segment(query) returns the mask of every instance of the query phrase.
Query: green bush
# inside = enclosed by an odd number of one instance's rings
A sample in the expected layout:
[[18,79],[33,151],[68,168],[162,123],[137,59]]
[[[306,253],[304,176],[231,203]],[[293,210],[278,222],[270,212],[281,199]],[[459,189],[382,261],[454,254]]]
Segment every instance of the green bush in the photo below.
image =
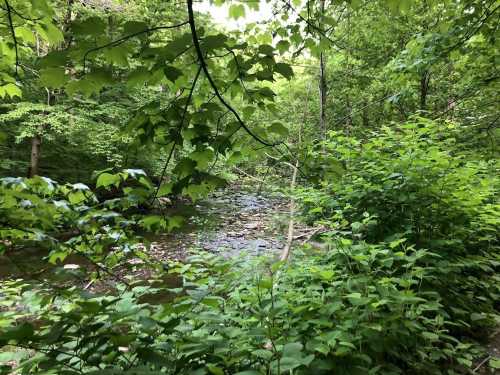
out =
[[[468,238],[456,251],[447,243],[424,249],[421,244],[412,244],[412,232],[395,232],[391,240],[370,244],[384,209],[375,205],[378,211],[355,210],[356,198],[351,206],[340,204],[353,191],[355,164],[365,165],[357,150],[345,163],[347,172],[338,183],[334,196],[329,185],[308,195],[312,216],[322,211],[332,228],[325,236],[328,250],[297,252],[290,265],[257,258],[229,261],[208,255],[189,258],[185,264],[159,265],[144,252],[135,233],[142,229],[168,228],[177,224],[176,219],[156,215],[144,216],[134,209],[151,197],[152,185],[141,170],[126,170],[117,174],[102,172],[95,183],[99,189],[121,188],[120,197],[99,202],[94,194],[83,184],[59,185],[46,178],[0,180],[0,241],[6,247],[45,246],[51,250],[48,260],[69,277],[76,272],[60,263],[70,255],[83,256],[92,263],[81,279],[113,280],[112,287],[92,293],[74,283],[63,284],[42,277],[33,282],[25,280],[3,280],[0,288],[0,358],[17,358],[17,371],[26,374],[237,374],[241,375],[262,374],[467,374],[481,352],[472,335],[492,326],[497,318],[495,304],[499,299],[498,253],[491,229],[496,225],[493,201],[481,208],[472,204],[473,199],[463,195],[458,209],[478,212],[475,222],[485,226],[476,237]],[[127,269],[138,256],[150,281],[136,280]],[[59,237],[65,231],[75,231],[69,239]],[[11,366],[4,364],[0,373],[11,373]],[[394,157],[384,165],[388,168],[399,161]],[[442,228],[440,240],[447,240],[446,231]],[[367,191],[359,185],[359,197]],[[369,173],[360,166],[357,173]],[[456,181],[446,175],[446,181]]]
[[434,275],[425,285],[443,296],[445,309],[456,325],[456,334],[483,334],[478,328],[494,323],[482,313],[495,313],[500,295],[498,271],[500,260],[498,237],[499,217],[497,162],[484,160],[457,142],[461,130],[453,124],[436,122],[422,118],[417,118],[412,122],[398,126],[386,127],[366,141],[345,137],[333,132],[324,146],[331,165],[343,164],[343,176],[325,179],[321,188],[304,189],[297,193],[306,217],[312,222],[321,222],[343,235],[352,231],[354,239],[363,239],[370,243],[405,239],[419,249],[425,248],[440,256],[427,263],[427,271]]
[[[435,254],[398,243],[376,245],[354,244],[345,239],[332,244],[328,254],[298,254],[293,265],[271,264],[266,260],[230,262],[208,255],[192,257],[187,264],[174,265],[169,272],[180,280],[178,288],[138,286],[128,289],[122,285],[117,295],[93,296],[74,288],[60,291],[56,296],[50,288],[29,286],[17,281],[4,283],[0,291],[5,297],[0,307],[11,310],[0,317],[1,336],[0,343],[7,350],[24,348],[27,357],[20,367],[24,373],[51,373],[133,374],[154,373],[177,374],[350,374],[464,374],[478,352],[473,344],[449,335],[455,325],[444,307],[447,297],[421,286],[434,277],[433,270],[425,265]],[[28,306],[22,312],[12,313],[14,306]],[[166,294],[178,296],[172,301],[164,299]]]
[[342,136],[338,133],[331,133],[329,142],[324,142],[329,164],[342,163],[346,168],[341,178],[335,177],[325,180],[322,188],[315,199],[308,190],[305,198],[306,208],[312,219],[346,219],[349,224],[362,222],[367,214],[372,218],[368,225],[354,227],[367,241],[374,242],[387,240],[399,233],[420,247],[452,247],[454,252],[467,249],[468,254],[473,246],[478,249],[494,245],[498,239],[496,235],[499,223],[499,205],[496,199],[500,183],[495,173],[498,169],[498,162],[482,160],[471,153],[457,152],[456,135],[461,130],[450,124],[441,124],[418,117],[415,122],[408,123],[395,127],[385,127],[366,141]]

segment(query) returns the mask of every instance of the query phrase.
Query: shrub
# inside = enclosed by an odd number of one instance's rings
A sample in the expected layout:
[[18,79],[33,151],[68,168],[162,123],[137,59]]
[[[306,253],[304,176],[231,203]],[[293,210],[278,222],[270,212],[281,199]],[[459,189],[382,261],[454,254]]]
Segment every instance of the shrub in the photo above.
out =
[[[400,243],[372,245],[343,240],[333,244],[328,254],[299,254],[292,265],[277,263],[270,265],[268,260],[230,262],[211,256],[199,256],[189,259],[190,264],[173,266],[170,272],[183,279],[181,288],[123,287],[117,296],[91,296],[75,289],[63,291],[56,296],[48,289],[24,286],[24,293],[19,295],[20,285],[16,282],[6,283],[0,292],[7,296],[2,307],[17,305],[30,306],[23,313],[5,314],[0,318],[0,326],[17,325],[3,330],[0,344],[32,349],[37,353],[20,365],[25,374],[46,371],[69,374],[82,372],[96,374],[126,373],[131,374],[155,373],[176,374],[329,374],[444,374],[463,373],[476,353],[473,345],[449,335],[453,324],[443,305],[447,300],[437,292],[423,288],[421,284],[434,275],[425,264],[436,255]],[[158,301],[161,294],[168,291],[177,295],[174,301],[154,304],[144,303],[145,299]]]
[[342,164],[345,170],[341,177],[325,179],[321,188],[310,188],[297,192],[305,213],[310,221],[317,221],[329,226],[338,233],[345,234],[352,231],[355,239],[363,239],[371,243],[404,239],[419,249],[428,249],[437,255],[426,264],[426,271],[433,276],[422,284],[429,290],[437,291],[443,298],[444,308],[455,323],[455,334],[482,334],[484,328],[494,323],[490,318],[494,316],[500,295],[498,269],[500,262],[498,239],[499,216],[497,162],[485,160],[456,142],[460,129],[449,123],[442,124],[423,118],[417,118],[412,122],[382,129],[366,141],[341,136],[333,132],[324,146],[333,165]]
[[458,152],[455,135],[460,130],[451,124],[440,124],[418,117],[415,122],[408,123],[395,127],[386,127],[365,142],[333,132],[325,146],[331,164],[343,163],[345,170],[341,178],[334,177],[324,181],[318,199],[306,196],[306,207],[313,220],[339,218],[338,214],[350,224],[362,222],[366,214],[373,218],[368,225],[354,229],[362,232],[365,239],[371,242],[384,241],[399,233],[420,247],[444,247],[453,248],[455,252],[466,249],[469,254],[472,247],[482,248],[496,244],[500,207],[496,198],[500,181],[495,174],[498,162],[483,160],[471,153]]

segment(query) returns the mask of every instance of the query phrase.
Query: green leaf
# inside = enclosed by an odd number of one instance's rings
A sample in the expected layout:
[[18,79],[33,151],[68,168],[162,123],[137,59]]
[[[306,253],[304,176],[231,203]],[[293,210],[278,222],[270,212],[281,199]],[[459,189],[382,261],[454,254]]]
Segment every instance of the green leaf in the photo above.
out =
[[214,151],[208,148],[205,148],[205,149],[197,151],[194,152],[189,155],[189,158],[197,162],[197,169],[202,170],[206,169],[215,156]]
[[47,87],[54,88],[59,88],[65,85],[69,78],[65,73],[65,69],[62,67],[55,67],[51,68],[46,68],[40,71],[40,81],[42,85]]
[[7,342],[11,340],[17,341],[19,342],[31,338],[34,334],[34,330],[32,325],[28,323],[24,323],[17,326],[9,328],[3,331],[4,332],[0,331],[0,344],[2,341]]
[[271,45],[265,44],[259,45],[259,49],[258,47],[259,52],[269,57],[273,57],[274,55],[274,49]]
[[185,220],[182,216],[173,216],[168,218],[168,223],[167,230],[170,231],[176,228],[181,228]]
[[489,367],[493,368],[494,369],[500,369],[500,358],[491,358],[489,361]]
[[225,47],[227,39],[228,39],[226,35],[222,34],[219,34],[215,35],[210,35],[203,39],[203,45],[204,49],[209,50],[217,49]]
[[220,304],[224,300],[219,297],[205,297],[201,302],[201,303],[210,307],[216,308],[218,309],[220,305]]
[[143,227],[149,230],[155,229],[164,228],[166,223],[164,218],[162,216],[156,215],[145,216],[141,221],[141,223]]
[[277,134],[283,136],[287,136],[288,134],[288,130],[282,123],[278,122],[274,122],[268,129],[269,132]]
[[68,195],[68,199],[71,204],[79,204],[85,201],[86,199],[85,193],[82,191],[77,190],[77,191],[70,192]]
[[39,35],[51,45],[56,45],[61,43],[64,41],[64,37],[60,29],[51,23],[45,24],[36,24],[35,28]]
[[257,284],[259,288],[267,289],[271,289],[273,286],[273,281],[271,278],[267,277],[262,277]]
[[323,270],[322,272],[321,270],[319,274],[321,278],[328,281],[332,280],[335,274],[335,272],[331,270]]
[[27,27],[23,26],[20,26],[15,28],[16,37],[21,39],[26,43],[34,44],[36,43],[36,39],[34,34],[33,34],[32,30]]
[[282,40],[278,42],[276,46],[280,54],[282,55],[288,51],[290,47],[290,43],[289,42],[285,40]]
[[219,367],[216,366],[212,364],[207,364],[207,367],[210,373],[214,375],[224,375],[224,371]]
[[284,77],[287,79],[291,79],[293,76],[294,75],[292,67],[288,64],[284,63],[277,63],[275,66],[275,71],[279,73]]
[[286,357],[299,357],[300,359],[302,348],[303,350],[303,346],[300,342],[297,342],[293,343],[289,343],[284,345],[283,350],[283,356]]
[[0,97],[4,98],[7,95],[11,97],[12,98],[17,97],[21,98],[22,96],[22,92],[20,88],[13,83],[9,83],[3,86],[0,86]]
[[171,181],[170,183],[162,184],[159,189],[157,195],[157,197],[163,197],[167,195],[171,194],[172,190],[173,184]]
[[258,92],[259,94],[267,98],[273,99],[276,94],[268,87],[263,87],[258,90]]
[[91,17],[84,20],[74,22],[71,26],[71,29],[75,34],[96,36],[100,36],[104,33],[106,28],[106,24],[102,18],[96,17]]
[[128,75],[126,86],[130,88],[141,85],[144,85],[150,76],[150,72],[145,68],[144,67],[140,67],[135,70]]
[[245,16],[245,9],[244,5],[240,4],[232,4],[229,8],[229,17],[232,18],[237,19],[246,17]]
[[166,77],[173,83],[180,77],[183,76],[183,72],[179,69],[173,66],[170,65],[163,68],[163,71]]
[[96,184],[97,189],[98,188],[102,186],[103,187],[107,187],[111,185],[116,185],[114,186],[118,187],[121,181],[121,177],[117,174],[103,173],[98,177]]
[[121,46],[117,46],[105,49],[104,53],[103,53],[107,61],[118,66],[123,67],[127,67],[129,66],[128,59],[128,55],[129,51],[128,50],[124,45],[119,45]]
[[123,28],[125,33],[129,35],[132,34],[140,32],[148,29],[148,24],[144,22],[138,21],[128,21],[124,24]]
[[5,132],[1,131],[0,132],[0,144],[5,144],[7,141],[8,136],[7,135]]
[[422,332],[422,336],[431,341],[438,341],[439,339],[439,335],[436,334],[431,332]]

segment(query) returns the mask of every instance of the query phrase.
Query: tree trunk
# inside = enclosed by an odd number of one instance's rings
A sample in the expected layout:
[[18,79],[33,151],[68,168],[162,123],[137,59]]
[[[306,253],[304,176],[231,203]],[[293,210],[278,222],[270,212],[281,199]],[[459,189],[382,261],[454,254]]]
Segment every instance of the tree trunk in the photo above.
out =
[[429,86],[430,76],[430,72],[426,71],[424,71],[421,77],[420,84],[420,110],[425,111],[427,108],[427,97]]
[[28,177],[31,178],[37,175],[38,175],[39,169],[40,154],[42,138],[38,135],[36,135],[32,137],[31,144],[31,157],[30,164],[28,172]]
[[[287,240],[285,245],[282,251],[280,258],[281,261],[286,261],[289,259],[291,247],[292,246],[294,230],[295,203],[294,199],[291,197],[290,204],[290,209],[289,213],[290,217],[287,235]],[[295,165],[293,166],[293,170],[290,188],[293,195],[293,189],[295,188],[298,168],[299,168],[299,162],[297,158]]]
[[326,124],[326,114],[325,112],[326,108],[326,104],[327,88],[325,76],[326,71],[325,66],[325,62],[326,58],[323,52],[320,55],[320,75],[319,79],[320,111],[320,128],[321,134],[323,139],[326,139],[326,131],[327,133]]
[[[326,71],[326,56],[322,51],[320,54],[320,65],[319,80],[320,112],[320,128],[321,134],[323,139],[326,139],[327,126],[326,125],[326,104],[327,94]],[[325,0],[321,0],[320,6],[322,15],[324,14],[325,10]]]

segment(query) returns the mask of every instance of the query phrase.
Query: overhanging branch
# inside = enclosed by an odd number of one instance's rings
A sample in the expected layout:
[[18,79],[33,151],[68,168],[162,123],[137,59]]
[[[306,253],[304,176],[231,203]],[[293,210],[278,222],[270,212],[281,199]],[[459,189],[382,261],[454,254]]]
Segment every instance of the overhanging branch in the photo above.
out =
[[209,71],[202,51],[200,46],[194,17],[193,6],[193,0],[187,0],[187,4],[189,21],[193,42],[199,61],[201,67],[206,77],[216,96],[223,105],[233,114],[237,121],[244,130],[254,139],[258,142],[266,146],[272,147],[282,143],[281,142],[275,143],[270,143],[253,133],[241,118],[236,110],[232,106],[227,103],[220,93],[217,86],[213,80]]

